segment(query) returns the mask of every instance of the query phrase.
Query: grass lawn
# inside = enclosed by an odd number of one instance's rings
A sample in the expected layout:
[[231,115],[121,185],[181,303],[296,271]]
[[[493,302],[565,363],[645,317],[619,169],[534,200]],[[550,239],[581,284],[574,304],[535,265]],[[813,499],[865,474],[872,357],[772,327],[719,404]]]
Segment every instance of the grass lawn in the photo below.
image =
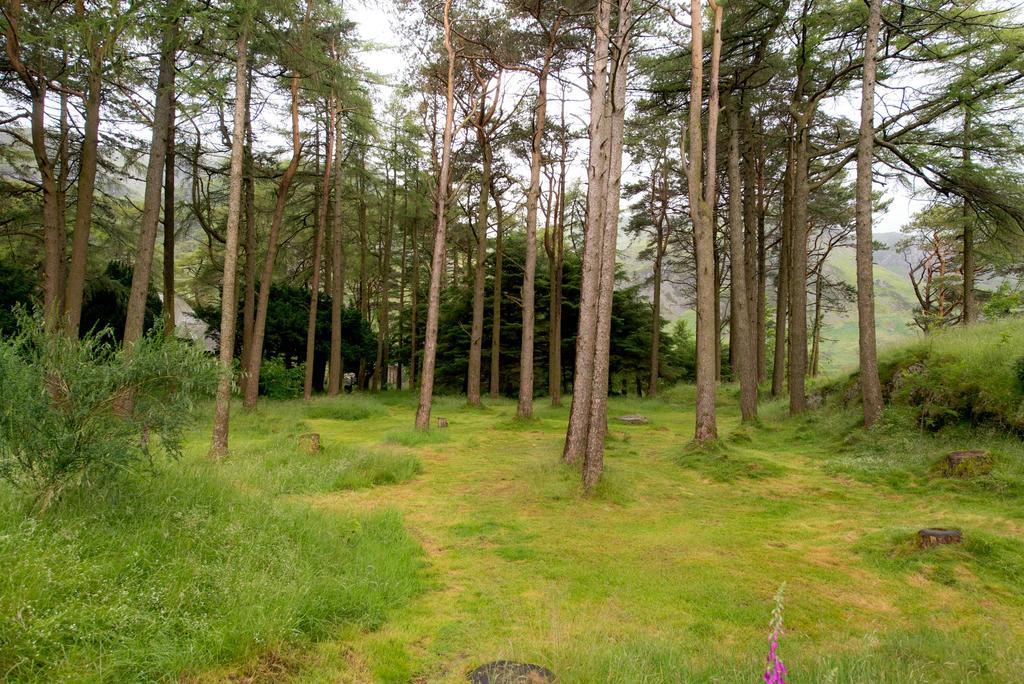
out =
[[[1024,442],[1003,432],[951,427],[936,434],[918,432],[907,407],[891,407],[883,424],[868,433],[857,427],[856,410],[829,407],[789,421],[780,402],[763,404],[760,426],[739,426],[734,387],[720,390],[720,448],[691,450],[693,387],[670,388],[659,400],[611,399],[610,416],[642,412],[647,425],[610,424],[605,477],[594,496],[581,496],[578,472],[559,463],[568,410],[538,399],[536,420],[518,421],[510,399],[468,409],[461,398],[438,397],[433,415],[447,417],[450,427],[419,434],[411,429],[416,399],[409,392],[300,401],[264,401],[255,413],[233,412],[231,456],[220,464],[207,461],[208,423],[194,427],[181,462],[158,463],[155,474],[130,478],[116,489],[71,498],[40,516],[26,515],[25,500],[3,485],[0,497],[0,679],[18,681],[460,682],[474,666],[503,658],[550,667],[562,682],[755,682],[761,677],[774,595],[785,584],[783,656],[794,682],[1011,682],[1024,673]],[[950,449],[985,447],[996,456],[993,472],[971,481],[941,479],[933,466]],[[984,365],[999,369],[979,407],[1009,406],[1015,399],[1010,366],[990,360]],[[921,527],[959,527],[965,543],[924,551],[913,540]],[[979,375],[966,360],[948,371],[950,388]],[[318,431],[324,450],[311,455],[300,448],[300,435]]]
[[[779,405],[766,405],[761,428],[738,427],[733,397],[721,400],[722,451],[697,454],[684,448],[692,433],[692,388],[681,388],[656,401],[612,399],[610,415],[640,412],[651,418],[648,426],[611,425],[605,478],[596,497],[581,498],[576,471],[558,464],[568,409],[550,409],[542,399],[534,422],[518,422],[512,401],[490,402],[485,409],[469,409],[457,398],[439,398],[433,415],[447,417],[451,427],[422,436],[410,430],[415,398],[397,392],[366,398],[264,404],[257,414],[237,418],[230,471],[241,489],[257,488],[345,517],[399,510],[407,530],[426,552],[425,589],[373,630],[352,622],[329,638],[285,654],[283,669],[295,681],[457,682],[474,666],[500,658],[547,665],[564,682],[757,681],[763,666],[773,595],[785,583],[785,633],[781,650],[794,682],[1005,682],[1017,680],[1024,669],[1024,505],[1020,483],[1024,457],[1020,442],[964,432],[933,437],[886,425],[869,438],[858,437],[855,414],[834,410],[783,422]],[[337,491],[333,466],[355,455],[419,459],[409,479],[395,484]],[[931,476],[930,464],[950,449],[980,443],[998,453],[997,477],[976,483],[944,482]],[[960,526],[967,541],[962,546],[920,551],[914,544],[915,530],[927,526]],[[277,457],[272,446],[309,429],[321,433],[324,455]],[[215,681],[233,670],[218,669],[207,677]]]

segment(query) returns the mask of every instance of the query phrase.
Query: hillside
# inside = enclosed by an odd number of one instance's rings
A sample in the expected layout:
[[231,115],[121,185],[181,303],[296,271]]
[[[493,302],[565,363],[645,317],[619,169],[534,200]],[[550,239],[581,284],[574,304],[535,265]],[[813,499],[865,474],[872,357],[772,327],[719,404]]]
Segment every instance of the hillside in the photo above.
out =
[[[916,300],[907,275],[906,261],[894,248],[901,235],[897,233],[876,235],[876,241],[886,244],[889,248],[875,252],[875,282],[877,337],[881,350],[917,337],[917,330],[911,323]],[[826,313],[822,349],[822,371],[849,369],[857,365],[858,328],[855,302],[850,302],[846,313]],[[647,281],[652,269],[648,263],[639,259],[641,245],[637,243],[621,243],[619,254],[619,262],[629,284]],[[686,295],[677,286],[667,282],[663,288],[662,316],[671,322],[682,318],[693,324],[694,316]],[[855,286],[855,250],[851,247],[840,247],[832,253],[826,267],[829,276]],[[769,280],[768,305],[773,310],[775,293]],[[652,293],[649,284],[643,289],[649,297]],[[727,298],[723,297],[723,306],[727,306]]]

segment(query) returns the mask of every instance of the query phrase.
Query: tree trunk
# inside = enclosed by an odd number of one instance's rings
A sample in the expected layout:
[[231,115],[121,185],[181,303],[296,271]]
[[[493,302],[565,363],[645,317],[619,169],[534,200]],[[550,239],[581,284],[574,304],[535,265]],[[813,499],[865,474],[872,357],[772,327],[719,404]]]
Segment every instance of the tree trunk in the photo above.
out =
[[[42,212],[44,255],[43,265],[44,287],[44,318],[47,329],[51,331],[57,329],[60,318],[61,277],[63,266],[63,228],[60,218],[61,210],[58,200],[59,191],[55,167],[47,152],[45,111],[47,88],[47,80],[45,75],[33,73],[20,59],[18,31],[22,2],[14,0],[6,5],[4,33],[6,52],[9,64],[27,88],[31,101],[30,129],[32,150],[40,178],[42,193]],[[162,130],[160,136],[166,135]]]
[[[967,325],[977,322],[978,316],[977,300],[975,295],[976,255],[974,242],[975,229],[969,203],[966,199],[962,201],[962,217],[963,221],[962,240],[962,324]],[[972,123],[970,105],[964,105],[962,162],[965,170],[969,169],[971,162],[971,135]]]
[[310,282],[310,302],[307,329],[305,366],[304,399],[308,401],[312,398],[314,383],[314,371],[317,313],[320,283],[320,272],[323,243],[326,231],[327,212],[333,156],[334,133],[336,112],[333,92],[328,99],[328,120],[325,159],[320,191],[320,198],[317,210],[317,226],[314,242]]
[[[763,156],[759,154],[757,166],[757,280],[756,312],[757,378],[759,383],[764,382],[767,377],[767,250],[765,230],[766,210],[765,212],[763,183],[764,177]],[[764,148],[759,144],[759,151]]]
[[535,278],[537,251],[537,212],[540,193],[540,175],[542,160],[542,144],[546,118],[548,72],[554,48],[554,44],[549,44],[544,63],[538,78],[538,93],[534,119],[534,129],[531,145],[531,176],[526,205],[526,240],[522,292],[522,326],[519,393],[517,412],[518,418],[531,418],[533,413],[534,371],[535,304]]
[[702,197],[701,161],[703,154],[701,123],[703,73],[703,46],[701,0],[691,0],[691,89],[689,119],[689,155],[688,186],[691,216],[695,235],[697,280],[697,349],[695,441],[701,443],[717,439],[715,399],[716,338],[720,336],[716,323],[715,237],[712,210],[716,172],[716,149],[718,106],[718,63],[721,46],[721,6],[716,6],[714,37],[712,51],[705,196]]
[[783,182],[783,211],[779,244],[779,266],[777,282],[774,361],[771,395],[775,397],[781,396],[786,384],[787,334],[788,311],[790,292],[790,275],[792,268],[791,260],[793,185],[795,158],[794,146],[791,135],[787,150],[787,162]]
[[480,120],[477,129],[477,138],[482,152],[482,164],[477,216],[475,266],[473,276],[473,308],[470,341],[467,388],[467,401],[472,406],[479,406],[481,402],[481,376],[485,289],[486,237],[488,221],[488,202],[490,189],[492,156],[485,123],[485,103],[482,101]]
[[[89,43],[89,69],[85,102],[85,129],[80,154],[76,207],[69,268],[67,274],[64,298],[64,323],[69,336],[77,336],[79,331],[87,261],[88,244],[91,227],[97,169],[102,82],[102,59],[103,47],[95,43],[95,38],[90,31],[88,37]],[[77,6],[84,13],[84,2]],[[173,318],[169,331],[173,335]]]
[[809,373],[812,378],[818,375],[820,351],[820,345],[822,325],[822,296],[823,286],[821,268],[823,264],[816,269],[812,324],[811,349],[809,367]]
[[221,322],[219,348],[219,357],[221,372],[217,390],[210,456],[217,459],[227,454],[228,448],[229,420],[231,385],[231,368],[234,352],[237,302],[236,289],[240,215],[241,211],[247,75],[248,25],[247,19],[237,41],[237,52],[233,135],[230,162],[228,213],[225,234],[225,251],[221,303]]
[[391,185],[391,196],[388,216],[384,226],[384,243],[380,260],[380,269],[381,287],[379,303],[378,320],[378,347],[373,378],[373,391],[378,391],[387,386],[387,369],[389,353],[389,312],[390,284],[393,236],[393,220],[396,197],[397,173],[396,168]]
[[[127,308],[124,335],[124,345],[129,348],[142,337],[144,330],[145,303],[150,284],[156,232],[161,202],[162,185],[165,169],[168,135],[173,104],[173,78],[175,66],[175,45],[179,29],[176,21],[165,28],[161,44],[160,64],[156,91],[151,144],[147,171],[143,210],[141,218],[139,235],[136,245],[136,257]],[[244,95],[237,95],[236,100],[244,101]],[[226,431],[223,439],[226,444]],[[244,82],[244,75],[239,82]]]
[[[243,190],[246,233],[245,234],[245,252],[244,271],[245,289],[243,315],[242,359],[247,359],[253,339],[255,313],[258,236],[255,215],[255,185],[252,150],[253,140],[250,103],[252,75],[251,68],[247,78],[249,89],[246,98],[246,139],[243,160],[244,171]],[[244,395],[250,376],[246,373],[241,376],[240,387]]]
[[174,337],[176,321],[175,302],[175,169],[176,158],[175,143],[176,132],[174,100],[172,100],[167,146],[164,187],[163,249],[162,273],[163,277],[163,315],[165,336],[170,339]]
[[490,351],[490,365],[489,394],[491,398],[498,399],[500,391],[500,348],[503,259],[503,217],[502,206],[492,180],[490,191],[495,205],[496,223],[495,252],[495,261],[492,300],[492,331]]
[[342,225],[343,202],[342,167],[343,158],[342,139],[343,131],[340,115],[336,121],[335,159],[333,187],[333,218],[331,232],[331,265],[332,269],[331,290],[332,299],[331,310],[331,344],[328,370],[329,376],[327,392],[328,396],[336,396],[341,392],[343,371],[342,342],[342,312],[344,296],[344,280],[345,276]]
[[865,425],[871,427],[880,416],[882,411],[882,397],[877,357],[873,283],[872,188],[872,171],[874,132],[873,123],[877,44],[881,21],[881,0],[870,0],[868,27],[865,45],[863,73],[861,117],[857,154],[856,208],[856,271],[859,338],[860,380]]
[[[416,388],[417,364],[418,309],[419,303],[420,271],[420,247],[419,240],[420,204],[417,202],[412,225],[412,283],[410,309],[410,371],[409,382],[410,388]],[[419,172],[417,167],[417,196],[419,196],[420,184]]]
[[427,316],[419,400],[415,423],[416,430],[425,430],[429,428],[434,380],[442,274],[445,259],[446,211],[449,189],[450,162],[455,113],[454,108],[455,101],[454,97],[456,54],[452,41],[450,15],[452,0],[444,0],[444,40],[448,61],[445,122],[442,140],[442,155],[437,184],[434,234]]
[[610,49],[609,40],[611,5],[609,0],[598,0],[595,12],[595,45],[591,77],[587,206],[575,367],[570,415],[563,452],[563,462],[570,464],[581,462],[586,452],[590,429],[592,395],[596,393],[607,394],[607,385],[598,388],[595,383],[595,354],[598,331],[598,312],[602,269],[604,262],[606,231],[605,215],[607,204],[610,117],[608,97],[610,86],[607,75]]
[[789,409],[791,414],[798,414],[806,410],[806,378],[808,363],[807,334],[807,290],[806,285],[807,269],[808,191],[809,146],[810,129],[809,118],[798,123],[797,130],[793,202],[792,227],[789,316]]
[[607,204],[604,214],[604,232],[601,274],[599,281],[594,368],[588,434],[583,466],[583,487],[585,492],[592,491],[603,473],[604,442],[607,430],[607,406],[609,379],[610,338],[620,197],[626,91],[632,22],[632,0],[619,0],[616,38],[613,43],[610,77],[609,127],[607,192],[603,199]]
[[749,223],[742,198],[740,160],[740,118],[734,107],[729,107],[730,132],[728,166],[729,196],[729,229],[730,261],[732,270],[730,298],[733,312],[730,323],[730,347],[733,359],[732,376],[739,379],[741,416],[744,422],[755,420],[757,415],[757,393],[756,370],[751,352],[753,344],[747,288],[749,284],[745,271],[747,263],[746,254],[745,224]]

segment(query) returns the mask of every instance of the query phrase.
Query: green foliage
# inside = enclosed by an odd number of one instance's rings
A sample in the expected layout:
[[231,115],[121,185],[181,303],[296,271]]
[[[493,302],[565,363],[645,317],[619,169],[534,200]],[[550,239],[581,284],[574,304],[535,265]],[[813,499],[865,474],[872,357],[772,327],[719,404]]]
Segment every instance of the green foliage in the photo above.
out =
[[[103,273],[87,282],[83,298],[80,330],[83,335],[108,330],[117,341],[122,341],[133,274],[133,267],[123,262],[113,261],[108,263]],[[144,314],[144,330],[151,331],[161,317],[162,303],[157,294],[155,289],[151,284],[147,293]]]
[[194,345],[164,338],[162,331],[146,336],[129,350],[117,348],[108,334],[89,334],[80,340],[45,333],[40,318],[22,316],[18,335],[0,341],[0,375],[5,389],[0,397],[0,477],[33,494],[39,507],[45,508],[71,486],[93,487],[110,482],[118,473],[151,462],[155,445],[171,456],[180,454],[182,430],[189,421],[195,400],[213,393],[218,367]]
[[984,316],[988,319],[1001,319],[1024,314],[1024,293],[1011,288],[1008,282],[1003,282],[996,291],[991,293],[983,308]]
[[119,494],[73,496],[42,519],[26,518],[16,496],[0,488],[0,607],[0,671],[11,681],[170,681],[214,667],[249,660],[292,644],[323,638],[345,623],[372,630],[381,624],[392,608],[404,603],[420,589],[418,549],[402,528],[398,514],[388,511],[362,515],[319,512],[304,506],[268,502],[257,494],[243,494],[221,474],[227,465],[198,461],[169,469],[158,477],[139,478]]
[[[268,363],[275,358],[286,367],[293,368],[304,363],[306,356],[306,344],[310,296],[308,288],[283,285],[272,285],[270,294],[263,351],[264,363],[261,369],[261,389]],[[343,366],[347,369],[357,369],[361,362],[365,363],[368,372],[372,372],[376,354],[377,339],[370,326],[355,306],[342,307]],[[314,349],[314,390],[321,391],[330,350],[331,328],[331,297],[321,292],[317,303],[316,343]],[[210,327],[211,335],[215,338],[219,336],[221,310],[219,305],[195,307],[196,315]],[[289,382],[283,378],[285,386],[280,395],[273,398],[291,398]],[[235,335],[235,356],[241,355],[242,335]],[[242,330],[244,307],[239,304],[237,330]]]
[[35,278],[26,270],[5,262],[0,262],[0,336],[15,334],[19,326],[16,311],[18,307],[30,307],[35,287]]
[[289,367],[281,356],[264,360],[261,366],[259,381],[259,393],[270,399],[292,399],[302,396],[304,387],[305,369],[305,364],[293,365]]

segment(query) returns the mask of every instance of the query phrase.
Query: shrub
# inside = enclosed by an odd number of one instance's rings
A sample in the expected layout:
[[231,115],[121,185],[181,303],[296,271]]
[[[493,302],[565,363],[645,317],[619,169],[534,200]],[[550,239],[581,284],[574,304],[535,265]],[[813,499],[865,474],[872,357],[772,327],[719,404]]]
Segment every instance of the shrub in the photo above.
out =
[[297,398],[303,395],[305,372],[304,364],[287,367],[281,357],[266,359],[262,362],[259,376],[259,393],[270,399],[290,399]]
[[1021,392],[1024,392],[1024,355],[1015,361],[1015,371],[1018,381]]
[[18,334],[0,342],[0,379],[4,389],[0,399],[0,477],[35,495],[36,505],[43,510],[71,486],[96,486],[109,482],[120,472],[151,461],[155,445],[171,456],[180,454],[182,429],[188,421],[196,398],[210,395],[217,379],[217,365],[192,344],[164,337],[160,329],[136,342],[129,351],[117,347],[110,332],[86,335],[82,340],[45,333],[39,317],[20,316]]

